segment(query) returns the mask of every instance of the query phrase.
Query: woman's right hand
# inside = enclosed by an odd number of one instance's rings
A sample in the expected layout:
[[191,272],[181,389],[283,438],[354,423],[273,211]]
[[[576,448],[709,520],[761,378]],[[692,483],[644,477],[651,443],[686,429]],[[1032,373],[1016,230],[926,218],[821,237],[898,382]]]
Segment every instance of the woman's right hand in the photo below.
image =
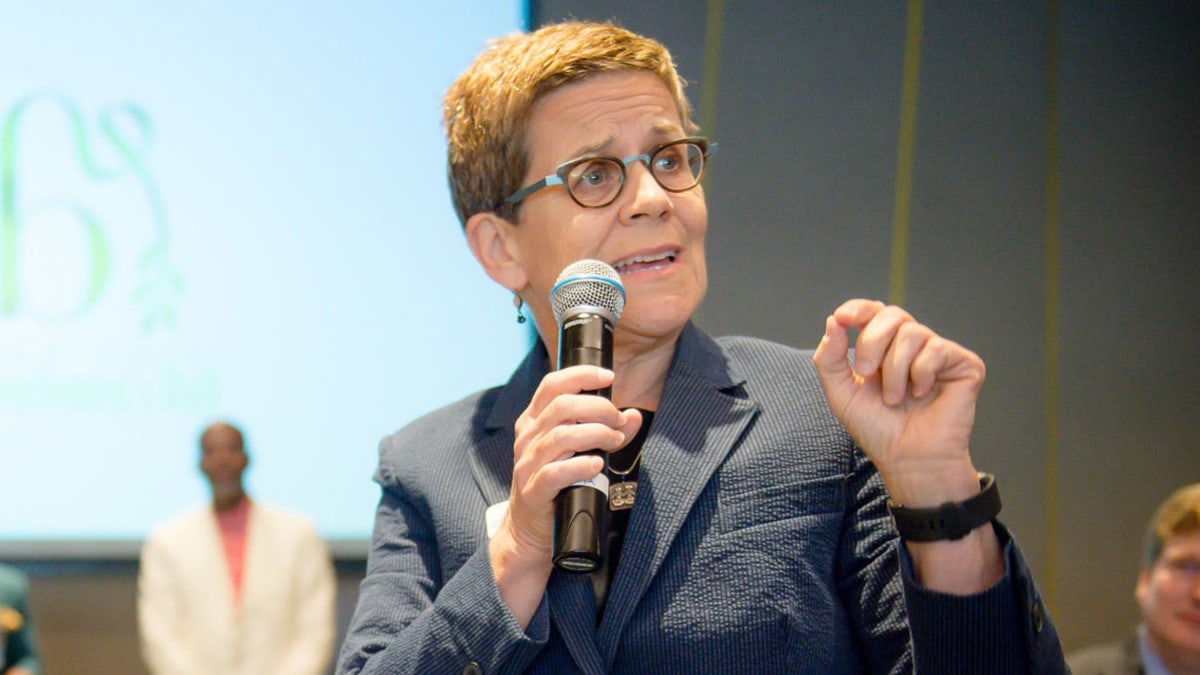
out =
[[514,465],[509,504],[499,527],[489,542],[489,555],[501,598],[524,629],[540,603],[553,566],[551,558],[555,497],[561,490],[574,483],[595,477],[603,468],[602,458],[576,453],[596,449],[612,452],[622,447],[635,436],[642,422],[641,413],[634,409],[620,411],[609,399],[589,393],[612,385],[613,371],[593,366],[575,366],[546,374],[515,426]]

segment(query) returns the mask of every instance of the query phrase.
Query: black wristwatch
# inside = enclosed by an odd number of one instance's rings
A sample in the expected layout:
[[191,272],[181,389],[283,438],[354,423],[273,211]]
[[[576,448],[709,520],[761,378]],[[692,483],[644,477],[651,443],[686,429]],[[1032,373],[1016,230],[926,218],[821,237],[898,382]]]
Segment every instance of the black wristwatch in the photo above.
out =
[[1001,502],[994,475],[979,473],[981,490],[979,494],[963,502],[947,502],[936,508],[917,509],[904,507],[888,500],[888,507],[901,538],[915,542],[926,542],[961,539],[973,530],[993,520],[1001,510]]

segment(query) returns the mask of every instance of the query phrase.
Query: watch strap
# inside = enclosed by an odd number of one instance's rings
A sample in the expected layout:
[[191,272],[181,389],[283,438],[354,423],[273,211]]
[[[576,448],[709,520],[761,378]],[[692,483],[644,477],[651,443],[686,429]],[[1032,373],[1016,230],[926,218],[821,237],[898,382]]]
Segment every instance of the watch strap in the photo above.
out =
[[934,508],[908,508],[888,500],[888,507],[900,536],[906,541],[925,542],[961,539],[973,530],[993,520],[1001,511],[1001,502],[994,475],[979,473],[981,492],[968,500],[961,502],[948,502]]

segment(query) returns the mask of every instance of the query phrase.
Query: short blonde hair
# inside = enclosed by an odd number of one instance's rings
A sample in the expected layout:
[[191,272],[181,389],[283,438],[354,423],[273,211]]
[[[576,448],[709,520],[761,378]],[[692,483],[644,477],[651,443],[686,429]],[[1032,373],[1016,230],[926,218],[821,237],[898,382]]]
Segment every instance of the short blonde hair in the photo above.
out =
[[549,25],[530,33],[516,34],[492,41],[451,86],[444,97],[443,123],[447,134],[449,183],[455,210],[462,224],[475,213],[494,212],[512,222],[517,222],[518,205],[502,203],[505,198],[520,188],[520,183],[528,169],[527,124],[536,103],[549,92],[598,74],[627,71],[650,71],[662,79],[674,99],[685,133],[696,131],[683,90],[685,83],[678,75],[668,50],[660,43],[609,23],[568,22]]
[[1165,541],[1172,536],[1185,535],[1200,531],[1200,483],[1194,483],[1177,490],[1160,505],[1150,522],[1145,535],[1144,559],[1143,563],[1145,567],[1150,567],[1156,562],[1161,554]]

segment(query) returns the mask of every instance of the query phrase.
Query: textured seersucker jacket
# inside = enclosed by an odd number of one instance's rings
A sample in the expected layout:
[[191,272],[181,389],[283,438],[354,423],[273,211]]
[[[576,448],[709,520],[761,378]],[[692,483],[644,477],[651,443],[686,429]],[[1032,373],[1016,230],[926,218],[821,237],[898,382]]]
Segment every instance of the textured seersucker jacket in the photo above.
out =
[[545,348],[538,343],[505,386],[487,390],[429,414],[382,441],[376,479],[382,489],[367,572],[339,662],[338,673],[794,673],[923,672],[1005,673],[1066,671],[1058,638],[1014,542],[1006,541],[1007,577],[978,597],[958,598],[923,591],[915,583],[887,512],[885,488],[873,467],[829,411],[810,353],[751,338],[712,339],[690,323],[681,337],[643,454],[637,500],[605,611],[598,621],[589,577],[555,572],[531,625],[523,632],[501,603],[487,556],[485,509],[508,499],[512,468],[513,426],[549,366]]

